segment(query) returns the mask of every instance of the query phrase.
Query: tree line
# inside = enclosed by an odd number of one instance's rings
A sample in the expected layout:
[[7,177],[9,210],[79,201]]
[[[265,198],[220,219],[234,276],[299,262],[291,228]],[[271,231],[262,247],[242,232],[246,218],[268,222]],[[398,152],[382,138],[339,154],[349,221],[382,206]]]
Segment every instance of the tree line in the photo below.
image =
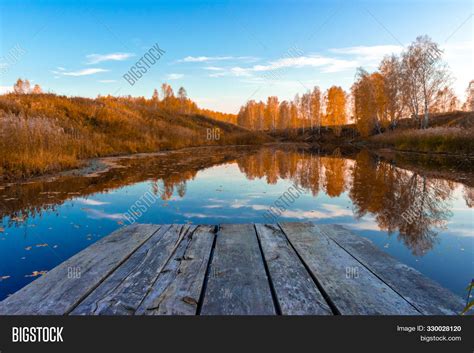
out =
[[268,97],[266,102],[251,100],[242,106],[237,116],[237,124],[253,130],[300,129],[316,129],[320,131],[321,126],[332,126],[337,134],[341,132],[342,126],[350,122],[354,123],[360,134],[366,136],[395,128],[401,118],[409,117],[415,120],[420,128],[428,128],[430,113],[450,112],[458,110],[474,111],[474,80],[471,81],[467,90],[467,99],[463,106],[451,87],[452,80],[446,64],[442,59],[442,51],[437,43],[433,42],[428,36],[420,36],[399,55],[386,56],[381,62],[377,70],[371,73],[361,68],[357,69],[355,80],[349,92],[345,92],[340,86],[332,86],[324,92],[317,86],[300,96],[297,94],[293,100],[280,102],[276,96]]

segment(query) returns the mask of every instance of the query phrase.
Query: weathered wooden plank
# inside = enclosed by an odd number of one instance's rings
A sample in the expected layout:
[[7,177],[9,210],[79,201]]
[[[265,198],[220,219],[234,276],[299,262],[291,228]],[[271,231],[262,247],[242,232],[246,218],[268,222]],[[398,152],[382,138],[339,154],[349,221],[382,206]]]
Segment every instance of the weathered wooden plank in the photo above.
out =
[[282,223],[280,226],[295,249],[311,271],[340,313],[344,315],[375,315],[379,314],[396,315],[417,315],[421,314],[416,309],[343,249],[331,239],[321,232],[319,228],[309,223]]
[[338,225],[326,225],[320,227],[323,232],[337,243],[354,257],[368,268],[421,312],[426,315],[460,315],[465,303],[462,299],[425,276],[413,268],[401,263],[388,254],[380,250],[368,239],[358,236]]
[[255,230],[252,224],[223,224],[217,234],[216,243],[206,290],[200,315],[269,315],[276,314],[270,287],[264,266]]
[[86,298],[70,313],[73,315],[133,315],[140,304],[146,295],[161,271],[167,263],[182,239],[188,231],[193,231],[196,226],[180,225],[173,225],[169,227],[164,226],[139,249],[123,264],[106,279]]
[[156,225],[132,225],[118,230],[75,255],[0,303],[0,315],[63,315],[72,309],[77,303],[94,289],[98,284],[127,259],[144,243],[161,228]]
[[147,296],[137,310],[136,315],[196,315],[197,311],[197,307],[201,293],[215,235],[214,226],[201,225],[192,233],[188,233],[186,237],[182,240],[178,248],[173,256],[161,273]]
[[277,225],[271,225],[255,224],[256,229],[270,276],[282,314],[285,315],[331,315],[332,312],[316,285],[281,230]]

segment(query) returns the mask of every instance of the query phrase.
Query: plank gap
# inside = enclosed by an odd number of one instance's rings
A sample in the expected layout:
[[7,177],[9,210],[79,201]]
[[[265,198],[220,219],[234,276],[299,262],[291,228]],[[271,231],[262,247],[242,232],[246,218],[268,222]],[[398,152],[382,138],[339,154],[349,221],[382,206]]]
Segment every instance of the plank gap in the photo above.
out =
[[217,225],[214,228],[214,232],[215,232],[212,246],[205,274],[201,291],[197,307],[196,315],[200,315],[201,313],[202,306],[204,301],[205,294],[207,287],[210,271],[212,262],[214,255],[214,251],[216,246],[217,236],[220,227],[221,226]]
[[304,260],[296,249],[281,225],[278,222],[278,226],[281,230],[285,236],[289,243],[291,247],[294,251],[314,282],[321,293],[323,297],[326,301],[329,307],[334,315],[341,315],[341,313],[337,307],[323,287]]
[[255,225],[256,224],[253,224],[255,232],[257,237],[257,241],[259,246],[260,252],[264,266],[265,271],[267,275],[268,280],[276,313],[278,315],[282,315],[282,310],[276,294],[276,292],[268,266],[264,256],[260,237]]

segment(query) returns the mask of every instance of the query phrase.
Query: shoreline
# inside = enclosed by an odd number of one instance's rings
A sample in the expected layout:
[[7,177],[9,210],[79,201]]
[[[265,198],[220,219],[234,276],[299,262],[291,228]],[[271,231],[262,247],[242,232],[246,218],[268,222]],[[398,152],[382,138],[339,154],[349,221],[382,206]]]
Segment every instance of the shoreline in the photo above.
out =
[[[311,143],[299,142],[290,142],[282,141],[278,142],[265,143],[260,145],[214,145],[187,147],[176,149],[153,152],[142,152],[130,154],[115,155],[85,159],[80,162],[82,166],[75,168],[34,176],[19,180],[14,180],[10,179],[0,180],[0,185],[6,186],[13,185],[20,185],[35,182],[53,182],[59,178],[71,176],[76,177],[96,177],[113,169],[121,168],[125,168],[119,161],[130,159],[156,157],[179,152],[185,152],[189,150],[201,150],[212,149],[249,147],[256,148],[268,147],[289,146],[293,148],[305,148],[314,149],[317,145]],[[343,149],[348,147],[361,150],[368,149],[380,156],[389,159],[394,158],[398,154],[405,156],[421,156],[431,158],[442,157],[451,157],[472,159],[474,164],[474,158],[470,155],[457,153],[441,152],[429,152],[409,150],[402,150],[389,147],[383,147],[369,143],[343,144],[345,145],[317,146],[324,151],[326,146],[334,149],[339,148]]]

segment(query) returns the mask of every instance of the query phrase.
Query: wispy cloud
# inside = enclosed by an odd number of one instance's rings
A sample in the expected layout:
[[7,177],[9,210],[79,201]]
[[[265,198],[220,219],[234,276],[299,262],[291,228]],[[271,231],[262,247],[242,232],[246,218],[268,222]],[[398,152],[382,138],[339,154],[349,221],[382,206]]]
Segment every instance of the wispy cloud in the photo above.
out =
[[90,54],[86,56],[87,60],[88,60],[87,64],[95,64],[103,62],[112,61],[124,61],[136,55],[132,53],[110,53],[108,54]]
[[108,79],[110,80],[98,80],[99,83],[114,83],[118,81],[114,80]]
[[203,63],[221,61],[233,61],[231,60],[237,61],[235,60],[253,61],[258,60],[258,58],[250,56],[196,56],[188,56],[184,58],[177,61],[179,62],[196,63]]
[[109,204],[109,202],[105,202],[91,199],[79,198],[75,200],[77,201],[76,202],[87,205],[94,206],[104,205]]
[[99,68],[92,68],[84,69],[76,71],[68,71],[63,68],[56,70],[50,71],[53,73],[57,75],[66,76],[71,76],[75,77],[92,75],[95,74],[103,72],[107,72],[110,70]]
[[399,54],[403,51],[403,47],[399,45],[377,45],[373,46],[358,46],[339,48],[333,48],[329,50],[330,52],[341,55],[346,56],[350,56],[354,60],[358,62],[359,66],[374,66],[378,65],[384,56],[394,54]]
[[203,68],[206,70],[213,71],[223,71],[224,69],[220,67],[212,66],[208,66]]
[[166,76],[167,80],[175,80],[180,79],[184,77],[184,74],[175,73],[171,73]]
[[261,74],[270,71],[286,69],[313,68],[320,68],[323,73],[330,73],[343,71],[356,68],[359,64],[356,60],[334,58],[320,55],[306,55],[308,56],[290,57],[281,58],[279,59],[266,62],[268,63],[255,65],[249,67],[235,66],[228,69],[223,68],[220,72],[210,74],[211,77],[229,76],[244,77],[250,77],[256,74]]
[[374,46],[358,46],[329,49],[329,55],[325,55],[313,53],[298,55],[287,56],[265,62],[265,63],[248,66],[239,65],[230,67],[208,66],[203,69],[214,72],[210,73],[208,77],[220,77],[224,76],[245,77],[253,77],[263,75],[267,72],[282,70],[309,68],[317,68],[323,73],[335,73],[353,70],[359,66],[370,67],[376,66],[384,56],[394,53],[398,54],[403,50],[403,46],[391,45],[378,45]]
[[83,209],[87,214],[88,212],[88,217],[94,219],[101,219],[118,220],[122,220],[126,219],[125,215],[124,214],[116,213],[109,213],[99,210],[92,209],[88,208],[83,208]]

